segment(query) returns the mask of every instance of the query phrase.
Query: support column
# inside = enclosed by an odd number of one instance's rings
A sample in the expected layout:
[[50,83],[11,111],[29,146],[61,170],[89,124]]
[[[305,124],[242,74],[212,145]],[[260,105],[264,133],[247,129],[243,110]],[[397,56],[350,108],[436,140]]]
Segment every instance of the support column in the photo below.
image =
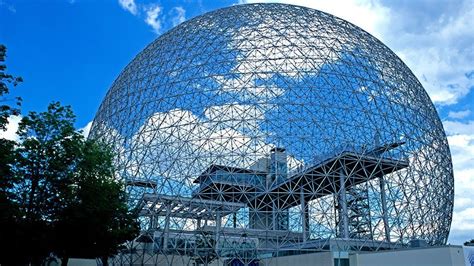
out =
[[148,217],[150,217],[150,223],[148,225],[148,230],[150,230],[154,229],[155,221],[155,216],[156,215],[152,214]]
[[303,238],[303,242],[307,242],[306,241],[308,238],[308,230],[309,226],[308,219],[308,207],[304,198],[304,193],[303,188],[301,185],[300,192],[300,200],[302,216],[302,226]]
[[233,214],[233,228],[236,228],[237,224],[237,214],[235,211]]
[[385,184],[383,177],[382,176],[380,179],[380,190],[382,209],[382,213],[384,225],[385,238],[387,242],[390,242],[390,228],[389,228],[386,203]]
[[201,229],[201,219],[199,216],[197,219],[197,229]]
[[168,204],[170,203],[165,203],[166,205],[166,209],[165,224],[163,240],[163,250],[167,250],[168,244],[169,232],[170,222],[171,206]]
[[277,214],[276,205],[274,201],[273,200],[272,205],[273,207],[271,212],[272,214],[272,228],[273,230],[277,230],[277,223],[276,225],[277,220],[276,217],[277,219]]
[[349,239],[348,216],[348,212],[346,194],[345,181],[345,177],[344,172],[342,167],[341,166],[339,179],[340,185],[339,193],[340,198],[339,200],[342,207],[342,210],[340,214],[342,222],[343,239],[344,238]]
[[215,244],[216,254],[218,251],[218,246],[220,236],[221,220],[221,214],[219,209],[216,213],[216,221],[215,238]]

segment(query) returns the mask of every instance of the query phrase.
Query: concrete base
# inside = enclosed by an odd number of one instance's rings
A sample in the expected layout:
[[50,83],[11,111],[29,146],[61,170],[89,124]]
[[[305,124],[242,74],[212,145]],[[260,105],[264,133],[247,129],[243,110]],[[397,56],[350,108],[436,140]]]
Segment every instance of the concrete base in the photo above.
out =
[[260,265],[312,265],[339,266],[336,262],[337,258],[341,260],[341,265],[358,266],[381,266],[379,265],[389,266],[464,266],[464,256],[462,246],[442,246],[438,247],[434,247],[403,249],[373,252],[322,252],[307,254],[280,257],[261,260]]
[[316,266],[333,266],[333,259],[331,252],[320,252],[316,253],[306,254],[270,258],[261,260],[259,265],[272,266],[280,266],[284,265],[297,266],[309,265]]
[[388,266],[400,266],[398,265],[410,266],[464,266],[463,250],[461,246],[441,246],[439,247],[431,247],[411,249],[404,249],[396,250],[354,254],[350,255],[350,266],[377,266],[381,265]]
[[[464,255],[462,246],[442,246],[438,247],[411,248],[372,252],[350,251],[329,251],[287,256],[264,258],[260,259],[259,266],[281,266],[285,265],[296,266],[362,266],[402,266],[464,266]],[[187,256],[173,255],[142,254],[141,256],[137,254],[131,255],[126,255],[118,256],[114,259],[115,265],[194,265],[193,259]],[[225,265],[224,260],[215,260],[207,265],[212,266]]]

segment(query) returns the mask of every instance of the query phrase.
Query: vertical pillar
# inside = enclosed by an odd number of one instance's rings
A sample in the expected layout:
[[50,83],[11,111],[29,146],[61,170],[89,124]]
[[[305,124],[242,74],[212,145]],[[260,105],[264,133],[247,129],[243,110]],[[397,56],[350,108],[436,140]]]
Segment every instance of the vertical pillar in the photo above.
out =
[[385,238],[387,242],[390,242],[390,231],[388,222],[386,201],[385,186],[385,182],[383,178],[381,176],[379,186],[380,184],[380,192],[382,208],[382,213],[384,226]]
[[197,220],[197,229],[200,229],[201,227],[201,217],[198,217]]
[[166,205],[166,209],[165,224],[163,242],[163,250],[167,250],[168,244],[169,232],[170,222],[171,208],[170,203],[167,202]]
[[302,217],[301,215],[302,221],[302,226],[303,238],[303,242],[307,242],[306,241],[308,238],[308,229],[309,225],[308,220],[308,208],[306,202],[304,198],[304,193],[302,185],[300,188],[300,197],[301,211]]
[[237,214],[235,211],[233,214],[233,228],[236,228],[237,224]]
[[[130,259],[129,263],[130,261],[130,266],[133,266],[134,258],[134,252],[130,252]],[[134,247],[133,246],[133,241],[132,244],[130,246],[130,251],[132,251]]]
[[155,230],[154,229],[158,228],[159,224],[159,216],[155,213],[157,212],[153,212],[153,213],[150,218],[150,229],[151,229]]
[[275,201],[273,201],[272,204],[272,211],[271,209],[272,217],[272,228],[273,230],[277,230],[277,207],[275,203]]
[[216,215],[216,220],[215,237],[215,247],[217,253],[219,244],[218,246],[220,236],[221,220],[221,215],[220,210],[217,210]]
[[340,204],[342,208],[340,215],[342,219],[342,224],[343,238],[349,238],[348,217],[348,212],[346,194],[345,181],[345,177],[344,172],[342,166],[341,166],[339,179],[340,185],[339,193],[340,199]]

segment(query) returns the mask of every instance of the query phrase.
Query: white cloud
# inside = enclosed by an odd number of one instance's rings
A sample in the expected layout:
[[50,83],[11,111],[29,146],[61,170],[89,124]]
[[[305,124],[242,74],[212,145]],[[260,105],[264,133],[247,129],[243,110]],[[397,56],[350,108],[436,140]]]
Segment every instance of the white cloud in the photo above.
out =
[[469,110],[465,110],[461,111],[450,111],[448,115],[449,118],[456,119],[461,119],[465,118],[471,114],[471,111]]
[[[0,129],[0,138],[2,138],[10,140],[14,140],[16,141],[20,139],[16,133],[17,131],[22,118],[22,116],[10,116],[8,119],[7,130],[5,131],[1,131]],[[92,121],[90,121],[87,125],[82,128],[78,130],[81,131],[83,136],[87,138],[89,134],[92,125]]]
[[146,8],[146,15],[145,22],[152,27],[156,34],[160,33],[162,26],[159,16],[161,12],[161,8],[157,3]]
[[[220,86],[220,93],[226,93],[230,92],[238,94],[241,100],[254,99],[269,99],[277,97],[284,93],[283,89],[271,84],[258,84],[257,80],[262,79],[270,79],[275,72],[286,76],[295,77],[301,72],[318,71],[323,66],[324,62],[317,59],[322,56],[329,60],[335,60],[339,59],[339,54],[334,52],[334,50],[340,50],[341,43],[330,42],[330,39],[322,37],[310,40],[314,43],[310,46],[307,45],[308,39],[293,37],[286,37],[282,38],[282,33],[291,36],[298,36],[298,33],[309,31],[312,25],[307,27],[298,25],[290,29],[284,29],[284,25],[280,25],[278,21],[268,20],[263,23],[254,27],[249,27],[245,26],[237,29],[233,39],[227,44],[231,50],[236,50],[241,53],[236,59],[236,64],[231,72],[240,74],[236,77],[220,76],[215,76],[214,79]],[[292,45],[300,46],[300,49],[290,49]],[[262,63],[255,63],[263,61],[261,59],[269,59]],[[241,38],[237,36],[248,36],[248,38]],[[264,108],[272,107],[270,105],[262,106]],[[300,60],[304,56],[306,60]],[[351,44],[345,43],[348,47]]]
[[470,121],[462,122],[448,120],[443,122],[445,130],[446,131],[448,135],[460,135],[458,134],[465,135],[474,135],[474,121]]
[[[253,78],[269,78],[272,74],[266,73],[279,73],[288,76],[295,76],[302,71],[317,71],[324,63],[314,58],[324,57],[331,60],[338,60],[340,56],[332,51],[338,50],[342,47],[341,43],[330,42],[327,38],[322,37],[314,40],[311,46],[307,45],[308,39],[294,37],[282,38],[282,32],[289,36],[298,36],[298,33],[306,32],[310,30],[306,27],[298,25],[289,29],[284,29],[285,25],[281,25],[276,21],[267,21],[255,27],[240,27],[236,36],[248,36],[248,38],[243,38],[235,37],[228,45],[233,49],[237,49],[242,52],[242,56],[237,58],[237,67],[232,71],[248,77],[242,80],[250,80]],[[266,59],[265,64],[254,64],[262,59]],[[299,49],[287,49],[293,45],[301,48]],[[302,56],[306,56],[307,60],[299,60]],[[254,77],[254,73],[258,73],[258,77]],[[343,44],[349,46],[349,43]]]
[[[211,106],[205,110],[205,117],[199,117],[189,111],[178,109],[171,110],[167,112],[156,113],[149,117],[132,138],[133,151],[127,158],[126,175],[138,178],[156,177],[158,176],[181,180],[185,179],[189,186],[194,179],[212,164],[217,164],[238,167],[249,167],[262,158],[268,156],[273,145],[265,143],[265,135],[258,128],[256,121],[263,118],[263,112],[254,106],[234,104],[227,104],[222,106]],[[289,169],[296,169],[302,162],[289,155]],[[246,116],[240,119],[240,124],[231,120],[239,120],[239,116]],[[251,153],[256,156],[246,156]],[[186,164],[185,170],[181,167]]]
[[4,131],[0,130],[0,138],[17,141],[19,138],[17,134],[16,133],[18,129],[19,124],[22,118],[21,116],[10,116],[8,119],[8,123],[6,127],[6,131]]
[[92,125],[92,121],[91,121],[87,123],[85,127],[84,125],[84,127],[79,129],[80,132],[82,132],[82,135],[86,138],[87,138],[90,132],[90,130]]
[[186,11],[183,7],[179,6],[178,7],[174,7],[172,10],[173,14],[174,12],[175,14],[176,15],[171,18],[173,27],[178,25],[186,20]]
[[470,0],[462,0],[450,2],[440,1],[398,1],[368,0],[321,0],[317,1],[297,0],[272,0],[266,1],[240,0],[240,3],[263,2],[279,2],[310,7],[333,14],[359,26],[384,42],[409,66],[421,82],[434,102],[440,104],[455,104],[461,98],[468,94],[474,85],[474,64],[474,50],[472,45],[474,38],[474,2]]
[[[451,105],[456,103],[473,89],[474,83],[474,50],[472,45],[474,41],[474,2],[467,0],[459,2],[455,5],[444,2],[434,3],[430,1],[419,2],[415,1],[394,1],[388,4],[378,0],[320,1],[288,0],[264,2],[282,2],[310,7],[333,14],[349,21],[361,27],[380,39],[399,55],[416,75],[435,103],[446,105]],[[460,244],[474,236],[474,121],[459,122],[449,120],[444,123],[451,149],[455,181],[455,202],[452,226],[449,242],[456,244]],[[449,117],[455,119],[464,119],[470,115],[470,110],[458,112],[450,112]],[[253,2],[253,0],[247,0],[243,2]]]
[[[142,126],[132,138],[139,158],[144,151],[147,151],[147,157],[155,161],[162,153],[171,156],[178,156],[173,160],[194,160],[198,153],[202,161],[195,166],[206,168],[217,158],[220,164],[244,167],[249,158],[244,158],[243,154],[247,154],[249,149],[254,149],[257,154],[265,154],[272,148],[264,143],[264,137],[260,135],[256,124],[246,124],[242,122],[243,126],[232,122],[246,110],[249,112],[248,123],[256,123],[262,116],[260,109],[250,110],[251,106],[232,104],[221,106],[212,106],[205,111],[206,119],[199,118],[190,111],[176,109],[166,112],[153,114]],[[240,155],[240,159],[226,158],[221,154],[229,154]],[[245,127],[250,134],[245,135],[239,130]],[[184,164],[177,164],[173,163],[173,168]],[[184,165],[195,165],[191,161]],[[171,158],[161,158],[171,162]],[[199,169],[198,174],[205,169]],[[138,162],[143,159],[138,158]],[[160,167],[166,165],[162,163]],[[147,168],[142,166],[143,170]]]
[[[472,46],[474,39],[474,2],[470,0],[459,0],[448,3],[441,1],[396,1],[392,2],[381,0],[320,0],[316,1],[298,0],[270,0],[266,1],[246,0],[239,0],[239,3],[268,2],[275,2],[286,3],[310,7],[335,15],[349,21],[362,28],[381,40],[399,55],[415,74],[428,92],[431,98],[435,103],[447,105],[456,103],[474,87],[474,50]],[[137,16],[142,10],[146,16],[145,21],[157,33],[162,32],[163,22],[161,17],[162,9],[157,3],[150,6],[138,4],[133,0],[119,0],[120,5],[126,10]],[[185,9],[179,6],[173,8],[170,13],[175,15],[168,18],[174,27],[185,20]]]
[[449,242],[456,244],[461,244],[465,241],[469,240],[474,234],[474,198],[473,194],[474,188],[474,121],[459,122],[447,120],[443,122],[446,131],[448,135],[448,141],[450,146],[452,157],[455,180],[455,201],[452,225]]
[[239,3],[256,3],[261,2],[284,3],[308,7],[323,11],[344,19],[347,20],[374,35],[378,37],[382,27],[383,27],[388,23],[387,19],[389,15],[390,10],[382,5],[379,1],[374,0],[321,0],[317,1],[299,0],[270,0],[266,1],[258,0],[240,0]]
[[[415,74],[428,92],[434,102],[439,104],[450,105],[454,104],[467,95],[474,85],[474,48],[474,4],[473,0],[445,1],[401,1],[367,0],[320,0],[316,1],[300,0],[279,0],[270,2],[282,2],[315,8],[345,19],[359,26],[381,40],[399,55]],[[466,236],[474,234],[473,208],[474,198],[472,191],[474,191],[474,121],[461,122],[449,120],[444,122],[451,148],[455,178],[455,207],[450,242],[457,244],[467,240]],[[142,129],[147,131],[156,126],[156,121],[166,121],[185,116],[190,122],[179,127],[187,132],[195,131],[196,136],[206,135],[209,142],[203,143],[195,142],[194,138],[188,142],[193,145],[202,145],[203,149],[216,145],[224,149],[229,148],[220,142],[232,135],[234,140],[227,143],[232,146],[235,142],[248,143],[247,137],[231,131],[215,131],[214,135],[210,135],[209,125],[190,114],[180,113],[185,111],[170,112],[166,119],[161,117],[165,114],[155,114]],[[153,27],[158,34],[162,28],[160,17],[162,10],[159,5],[138,7],[133,0],[118,0],[122,7],[137,16],[139,10],[145,11],[147,24]],[[223,91],[227,88],[244,88],[251,84],[254,78],[242,73],[238,80],[216,76],[216,81],[220,83]],[[469,110],[455,112],[450,112],[449,117],[453,119],[463,119],[471,114]],[[182,19],[176,6],[178,16],[172,17],[170,22],[174,25],[184,20],[185,12],[183,8]],[[152,149],[152,145],[144,138],[143,149]],[[240,0],[241,3],[249,3],[255,0]],[[162,136],[168,136],[166,128],[159,128],[166,134]],[[199,125],[192,129],[188,129],[188,125]],[[239,65],[240,69],[252,66]],[[169,142],[174,135],[169,134]],[[170,142],[170,150],[174,143]],[[216,113],[222,110],[212,110]],[[254,86],[256,90],[262,89]],[[153,156],[148,157],[155,160]]]
[[[461,244],[474,236],[474,199],[473,195],[474,187],[474,130],[469,132],[464,132],[467,134],[455,134],[447,137],[450,145],[453,163],[455,182],[455,197],[453,218],[449,242],[453,244]],[[471,125],[473,124],[471,120]]]
[[134,0],[118,0],[121,7],[126,10],[130,12],[131,14],[136,15],[138,14],[138,9],[136,4]]
[[148,4],[142,1],[130,0],[118,0],[121,7],[125,10],[138,17],[143,18],[147,25],[151,26],[156,34],[160,34],[163,28],[163,24],[168,25],[169,22],[173,27],[178,25],[186,20],[186,10],[182,6],[178,6],[174,7],[165,15],[163,15],[163,7],[156,3]]
[[206,117],[211,121],[222,127],[226,127],[236,129],[241,129],[256,130],[259,128],[258,123],[264,120],[264,107],[262,106],[240,104],[238,103],[231,103],[218,106],[211,106],[205,109],[205,113]]
[[[461,2],[456,2],[456,6],[450,8],[443,2],[434,3],[430,1],[412,7],[406,6],[392,6],[393,13],[390,19],[392,27],[386,27],[382,35],[382,40],[388,44],[412,70],[421,82],[435,103],[446,105],[454,104],[467,95],[474,85],[474,78],[468,76],[474,71],[474,50],[472,44],[474,40],[474,1],[465,0]],[[429,10],[434,7],[438,8],[434,10]],[[424,15],[421,10],[426,10]]]
[[[398,26],[386,29],[383,39],[389,44],[414,72],[422,83],[434,102],[441,104],[456,104],[458,100],[467,95],[474,85],[474,78],[468,74],[474,72],[474,50],[472,45],[474,38],[474,1],[466,0],[449,13],[447,11],[440,14],[433,14],[433,18],[421,20],[416,30],[411,29],[413,22],[402,22]],[[416,10],[403,12],[404,17],[421,17]],[[438,3],[439,8],[443,8],[444,4]],[[434,5],[427,2],[426,5]],[[392,21],[396,20],[395,16]]]

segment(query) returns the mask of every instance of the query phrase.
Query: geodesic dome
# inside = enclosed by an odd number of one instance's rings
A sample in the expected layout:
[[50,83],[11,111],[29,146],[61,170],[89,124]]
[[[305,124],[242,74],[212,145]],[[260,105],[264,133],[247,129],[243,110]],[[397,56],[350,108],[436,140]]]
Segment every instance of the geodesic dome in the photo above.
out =
[[436,110],[422,86],[406,65],[389,49],[371,35],[348,22],[323,12],[303,7],[279,4],[253,4],[235,6],[208,13],[183,23],[159,37],[142,51],[123,71],[110,88],[94,119],[90,135],[111,145],[116,153],[116,176],[126,182],[131,206],[139,206],[142,219],[153,232],[153,252],[165,256],[179,254],[202,262],[226,258],[250,261],[299,251],[325,249],[332,239],[354,240],[351,247],[364,250],[386,248],[393,244],[404,245],[413,238],[424,239],[434,245],[444,244],[448,238],[453,206],[453,175],[448,143]]

